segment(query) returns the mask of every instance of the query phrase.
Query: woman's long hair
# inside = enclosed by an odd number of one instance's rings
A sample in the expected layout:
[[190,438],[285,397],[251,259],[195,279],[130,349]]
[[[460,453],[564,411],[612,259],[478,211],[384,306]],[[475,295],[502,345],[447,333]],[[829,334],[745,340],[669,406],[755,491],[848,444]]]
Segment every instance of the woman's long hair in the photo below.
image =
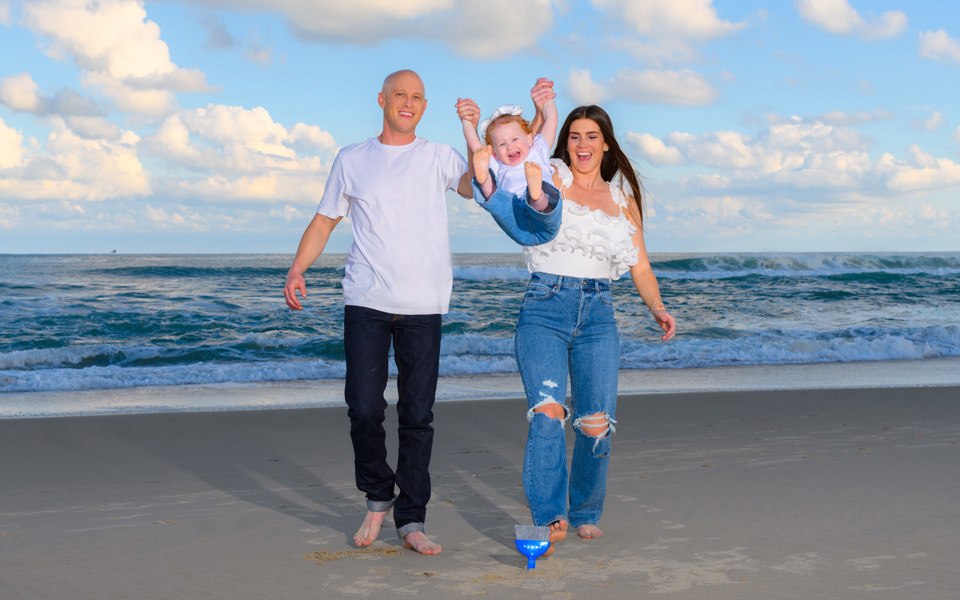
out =
[[612,183],[614,178],[618,173],[630,186],[639,216],[642,224],[642,215],[643,189],[632,163],[622,150],[615,137],[611,119],[604,109],[595,105],[577,107],[569,113],[561,128],[557,137],[557,144],[552,157],[560,159],[570,167],[571,161],[568,150],[568,140],[570,127],[573,121],[580,119],[589,119],[597,123],[605,143],[608,147],[608,151],[603,154],[600,171],[602,179],[608,183]]

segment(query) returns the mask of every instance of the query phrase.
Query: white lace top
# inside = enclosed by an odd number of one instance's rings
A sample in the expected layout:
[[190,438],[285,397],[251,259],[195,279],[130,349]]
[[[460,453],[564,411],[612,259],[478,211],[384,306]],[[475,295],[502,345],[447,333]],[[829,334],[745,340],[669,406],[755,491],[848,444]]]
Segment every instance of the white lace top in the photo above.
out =
[[620,208],[620,215],[613,217],[601,210],[594,210],[571,201],[563,191],[573,184],[573,176],[567,165],[557,158],[551,161],[561,181],[561,192],[563,196],[560,231],[552,241],[540,245],[523,247],[527,266],[530,272],[540,272],[584,278],[601,278],[618,279],[638,262],[639,250],[631,241],[636,229],[623,212],[628,202],[620,187],[610,185],[611,198]]

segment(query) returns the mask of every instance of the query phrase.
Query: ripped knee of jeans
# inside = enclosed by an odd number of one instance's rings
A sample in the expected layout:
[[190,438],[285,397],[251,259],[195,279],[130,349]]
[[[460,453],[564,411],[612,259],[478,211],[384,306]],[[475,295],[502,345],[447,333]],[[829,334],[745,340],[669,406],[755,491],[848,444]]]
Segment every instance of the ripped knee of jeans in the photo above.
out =
[[605,413],[597,413],[577,418],[572,425],[574,430],[586,437],[594,439],[593,451],[595,456],[600,457],[605,456],[609,451],[609,439],[615,433],[616,429],[615,425],[617,421]]
[[[527,413],[527,421],[532,421],[535,413],[542,413],[551,418],[557,419],[564,423],[569,417],[569,411],[563,403],[555,398],[555,393],[559,386],[554,382],[550,380],[545,380],[541,390],[539,391],[540,399]],[[562,416],[559,415],[562,410]]]

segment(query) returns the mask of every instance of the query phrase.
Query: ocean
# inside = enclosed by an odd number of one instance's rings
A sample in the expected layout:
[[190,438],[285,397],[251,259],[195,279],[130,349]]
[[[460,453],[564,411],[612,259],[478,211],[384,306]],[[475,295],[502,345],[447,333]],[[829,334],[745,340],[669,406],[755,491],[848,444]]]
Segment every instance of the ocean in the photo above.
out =
[[[341,379],[344,375],[341,289],[344,255],[325,255],[306,273],[308,296],[300,313],[287,309],[281,291],[292,255],[108,255],[0,255],[0,394],[119,388]],[[960,356],[960,253],[849,254],[845,253],[741,254],[656,254],[651,257],[665,303],[678,322],[677,338],[665,343],[628,277],[613,283],[624,370],[902,360]],[[515,320],[528,275],[521,254],[454,254],[454,286],[450,312],[443,319],[441,375],[477,375],[515,372],[513,337]]]

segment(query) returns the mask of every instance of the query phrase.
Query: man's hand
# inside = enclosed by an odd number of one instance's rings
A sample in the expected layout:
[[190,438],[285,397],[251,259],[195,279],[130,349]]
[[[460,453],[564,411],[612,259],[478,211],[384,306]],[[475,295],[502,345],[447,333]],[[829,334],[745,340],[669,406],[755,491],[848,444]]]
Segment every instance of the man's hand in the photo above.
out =
[[286,303],[291,310],[302,310],[302,305],[295,294],[298,289],[302,298],[307,298],[305,280],[301,274],[292,268],[288,273],[284,290],[284,294]]

